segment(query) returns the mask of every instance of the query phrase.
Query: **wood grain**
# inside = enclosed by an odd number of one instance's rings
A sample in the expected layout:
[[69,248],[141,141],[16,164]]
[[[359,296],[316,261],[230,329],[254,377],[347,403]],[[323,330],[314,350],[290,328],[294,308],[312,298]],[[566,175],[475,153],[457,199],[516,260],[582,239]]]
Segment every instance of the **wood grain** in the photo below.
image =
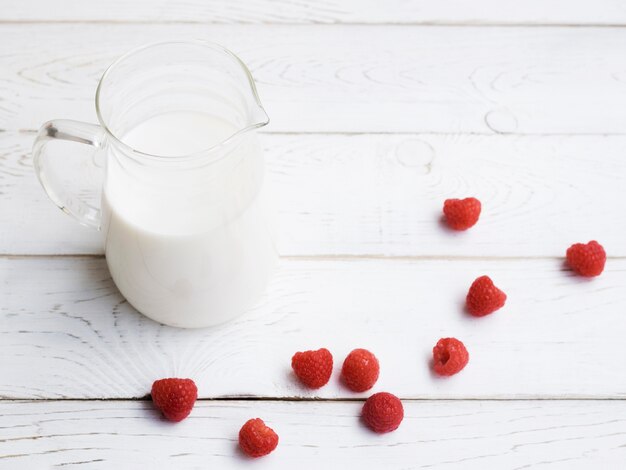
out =
[[319,1],[273,0],[234,1],[229,0],[148,0],[87,2],[79,0],[65,0],[60,4],[42,0],[5,0],[0,15],[2,21],[80,21],[225,23],[297,23],[448,24],[626,24],[626,9],[620,0],[602,0],[594,3],[592,9],[587,2],[564,0],[527,0],[521,3],[510,0],[477,0],[470,2],[462,0],[431,1],[427,0],[388,0],[384,2],[373,0],[327,0]]
[[[596,2],[483,0],[404,1],[194,0],[79,1],[5,0],[0,14],[0,256],[0,469],[63,468],[278,468],[353,468],[573,469],[620,468],[626,460],[626,379],[619,365],[626,352],[626,254],[622,181],[626,172],[626,55],[626,5],[618,0]],[[207,330],[187,331],[160,326],[135,312],[116,291],[102,257],[98,234],[75,224],[47,201],[34,176],[29,150],[36,128],[56,116],[94,121],[93,95],[100,75],[112,60],[133,46],[165,38],[199,38],[220,42],[236,51],[250,65],[273,123],[263,138],[279,219],[280,269],[261,303],[233,323]],[[382,374],[373,391],[389,390],[405,399],[406,420],[397,432],[379,437],[367,431],[357,419],[365,394],[351,394],[338,381],[338,371],[346,354],[354,347],[369,347],[381,359]],[[164,422],[144,398],[154,379],[173,375],[194,377],[203,397],[188,420],[175,426]],[[315,393],[299,387],[289,368],[294,351],[323,346],[334,351],[336,369],[329,385]],[[591,281],[577,278],[564,268],[560,257],[571,242],[600,238],[610,256],[605,274]],[[274,454],[252,464],[236,450],[236,434],[243,421],[259,415],[279,432],[282,444]],[[505,309],[477,320],[462,312],[466,288],[479,274],[488,274],[510,295]],[[486,202],[482,222],[467,234],[451,234],[438,221],[442,199],[472,194]],[[464,340],[472,356],[468,367],[456,377],[443,380],[430,373],[430,349],[444,335]],[[77,145],[57,146],[66,178],[85,197],[97,200],[95,171],[85,178]]]
[[[268,170],[267,182],[273,188],[278,221],[278,247],[282,255],[467,256],[561,256],[571,243],[598,238],[611,256],[626,256],[626,246],[623,242],[626,200],[619,196],[626,173],[626,136],[386,135],[287,135],[265,134],[263,140]],[[6,254],[57,254],[102,253],[100,234],[83,227],[59,210],[47,199],[34,174],[30,154],[33,133],[4,132],[0,137],[0,251]],[[484,207],[481,222],[469,232],[459,234],[448,231],[439,221],[443,199],[473,195],[482,199]],[[67,181],[85,190],[96,187],[81,174],[88,160],[81,161],[81,149],[76,143],[55,149],[65,159],[58,164],[68,175]]]
[[[197,381],[201,397],[359,397],[340,385],[337,371],[329,385],[313,393],[300,387],[291,375],[290,360],[295,351],[325,346],[333,352],[337,369],[351,348],[368,347],[380,358],[382,373],[374,391],[389,390],[405,398],[626,398],[626,376],[618,372],[616,360],[626,354],[624,311],[626,307],[626,260],[610,260],[604,275],[591,281],[572,276],[558,260],[492,261],[482,260],[284,260],[264,299],[259,305],[232,323],[206,330],[183,330],[161,326],[136,313],[119,295],[110,279],[103,258],[0,259],[4,300],[1,312],[0,371],[0,398],[125,398],[145,396],[154,380],[166,376],[190,376]],[[505,309],[479,320],[463,312],[464,297],[474,277],[487,273],[510,296]],[[459,375],[447,380],[433,376],[429,367],[432,347],[440,337],[455,336],[466,343],[471,357],[468,367]]]
[[221,42],[240,54],[252,70],[272,122],[270,130],[284,132],[398,132],[551,134],[558,133],[626,133],[626,58],[622,45],[626,43],[626,28],[585,28],[499,27],[339,26],[177,25],[61,24],[9,25],[0,26],[0,34],[12,40],[0,42],[3,66],[0,72],[0,129],[37,129],[45,120],[60,117],[94,120],[93,98],[98,78],[113,59],[134,46],[166,38],[200,38]]
[[[124,469],[159,468],[261,468],[336,469],[349,462],[353,468],[420,469],[477,469],[492,468],[511,470],[530,468],[579,470],[620,468],[626,458],[626,405],[625,401],[505,402],[429,401],[404,403],[405,418],[398,431],[385,435],[374,435],[359,422],[361,402],[198,402],[189,419],[175,425],[162,421],[148,402],[0,402],[0,467],[14,470],[38,468]],[[248,418],[261,416],[280,436],[279,447],[270,455],[251,463],[237,448],[237,431]]]

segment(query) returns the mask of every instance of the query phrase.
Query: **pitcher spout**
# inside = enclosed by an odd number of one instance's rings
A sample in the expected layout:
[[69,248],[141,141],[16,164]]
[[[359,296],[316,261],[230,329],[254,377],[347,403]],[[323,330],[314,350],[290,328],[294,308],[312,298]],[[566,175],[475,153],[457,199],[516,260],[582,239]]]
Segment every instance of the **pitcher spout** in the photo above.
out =
[[269,123],[270,119],[260,100],[255,81],[250,71],[240,58],[232,52],[228,51],[238,63],[246,78],[249,91],[248,102],[247,124],[242,131],[256,129],[263,127]]
[[240,135],[253,130],[266,126],[271,121],[260,100],[255,81],[251,72],[242,60],[231,51],[221,46],[213,45],[219,47],[221,51],[231,57],[238,66],[239,70],[240,82],[239,90],[246,110],[245,117],[239,131],[235,135]]
[[267,113],[263,107],[259,103],[250,111],[250,120],[248,126],[246,126],[246,130],[257,129],[266,126],[270,121],[269,117]]

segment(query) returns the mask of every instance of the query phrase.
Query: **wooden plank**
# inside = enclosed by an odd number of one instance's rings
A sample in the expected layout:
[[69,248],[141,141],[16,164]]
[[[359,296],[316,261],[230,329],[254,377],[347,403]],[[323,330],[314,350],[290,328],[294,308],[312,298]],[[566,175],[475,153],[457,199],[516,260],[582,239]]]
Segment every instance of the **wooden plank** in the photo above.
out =
[[1,21],[103,21],[221,23],[352,23],[451,24],[626,24],[626,10],[623,3],[618,0],[603,0],[594,3],[593,8],[584,2],[561,0],[528,0],[520,3],[509,0],[479,0],[469,3],[463,0],[451,0],[435,2],[427,0],[390,0],[383,2],[372,0],[329,0],[313,2],[302,2],[290,0],[255,0],[246,2],[223,0],[208,1],[200,0],[136,0],[129,2],[118,0],[90,3],[78,0],[64,0],[61,6],[44,0],[5,0],[0,16]]
[[[365,428],[358,418],[362,404],[357,402],[198,402],[190,417],[175,425],[162,421],[148,402],[36,402],[0,402],[0,466],[14,470],[38,468],[70,468],[74,466],[91,469],[182,468],[248,468],[253,463],[255,468],[357,468],[416,469],[420,468],[507,469],[535,468],[579,470],[594,468],[621,468],[626,457],[626,405],[624,401],[499,402],[433,401],[404,403],[405,418],[399,429],[387,435],[376,435]],[[254,462],[243,456],[237,448],[237,434],[240,427],[248,418],[260,416],[279,433],[279,445],[275,452]]]
[[[284,260],[264,299],[254,309],[229,324],[206,330],[182,330],[158,325],[133,311],[114,288],[102,258],[2,259],[3,297],[0,325],[0,398],[125,398],[145,396],[154,380],[166,376],[190,376],[196,380],[202,397],[248,396],[352,398],[360,396],[347,391],[339,382],[337,370],[330,384],[316,392],[305,390],[296,383],[290,372],[290,358],[295,351],[325,346],[334,353],[338,371],[347,352],[356,347],[370,348],[381,360],[381,377],[374,390],[387,390],[406,398],[626,398],[626,375],[617,372],[615,358],[625,357],[626,260],[610,260],[602,277],[590,281],[572,276],[557,259],[516,261],[450,260]],[[463,313],[464,296],[474,277],[488,273],[510,296],[506,308],[488,317],[477,319]],[[446,380],[435,377],[428,368],[432,347],[440,337],[455,336],[465,342],[472,357],[467,368],[457,376]]]
[[10,25],[0,27],[0,34],[12,40],[0,42],[3,66],[0,72],[0,129],[36,129],[43,121],[57,117],[94,120],[93,96],[99,76],[113,59],[134,46],[167,38],[199,38],[221,42],[236,51],[251,66],[272,122],[270,131],[319,132],[556,133],[626,133],[626,57],[622,47],[626,42],[626,28],[590,28],[492,27],[488,28],[395,26],[334,26],[176,25],[110,24]]
[[[83,226],[56,207],[48,198],[38,181],[33,165],[31,150],[36,133],[1,132],[0,138],[0,251],[5,254],[19,253],[36,254],[46,253],[53,247],[52,252],[61,254],[102,252],[102,245],[99,232]],[[89,149],[78,144],[60,142],[54,144],[50,150],[59,171],[63,176],[59,178],[83,198],[99,205],[97,198],[99,185],[96,179],[85,178],[98,170],[87,156]]]
[[[382,135],[286,135],[264,134],[263,139],[268,170],[267,182],[273,189],[278,221],[278,248],[282,255],[496,256],[562,256],[570,243],[598,238],[612,256],[626,256],[624,219],[617,215],[626,212],[626,200],[619,196],[626,173],[626,136]],[[47,254],[102,253],[100,234],[83,227],[57,209],[48,201],[33,172],[30,151],[33,133],[0,132],[0,252],[7,254]],[[438,220],[444,198],[477,195],[484,203],[482,221],[470,231],[461,234],[449,232]],[[74,143],[56,150],[68,161],[62,166],[69,174],[67,180],[84,189],[94,184],[80,174],[88,160],[81,161],[81,148]]]

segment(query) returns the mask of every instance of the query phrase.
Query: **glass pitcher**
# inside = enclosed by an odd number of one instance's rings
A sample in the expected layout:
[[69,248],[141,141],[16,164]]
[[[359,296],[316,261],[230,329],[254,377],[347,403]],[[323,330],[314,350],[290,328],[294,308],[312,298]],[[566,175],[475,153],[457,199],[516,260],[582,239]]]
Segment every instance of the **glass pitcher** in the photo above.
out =
[[[36,172],[42,185],[53,202],[80,222],[101,231],[107,263],[112,277],[122,294],[138,311],[159,322],[178,327],[205,327],[229,320],[249,308],[264,290],[277,259],[263,185],[264,166],[261,148],[254,131],[268,123],[269,119],[260,103],[252,76],[240,58],[221,46],[202,42],[168,42],[141,47],[126,54],[111,65],[101,78],[96,94],[96,108],[99,125],[66,120],[49,121],[42,126],[34,144],[33,153]],[[103,164],[104,176],[100,208],[94,207],[67,190],[60,181],[62,170],[49,155],[47,145],[56,139],[78,142],[93,146]]]

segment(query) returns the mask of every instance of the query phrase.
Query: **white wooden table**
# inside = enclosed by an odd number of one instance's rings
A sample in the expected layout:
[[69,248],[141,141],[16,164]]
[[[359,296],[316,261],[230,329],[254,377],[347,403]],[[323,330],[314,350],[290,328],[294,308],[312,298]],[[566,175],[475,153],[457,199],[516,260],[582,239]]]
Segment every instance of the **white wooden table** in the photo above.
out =
[[[1,258],[0,389],[0,469],[278,468],[617,469],[626,466],[626,4],[620,0],[505,0],[389,1],[367,0],[270,1],[140,0],[83,1],[4,0],[0,12],[0,243]],[[48,202],[33,173],[30,149],[36,128],[47,119],[61,117],[94,121],[93,93],[101,72],[116,56],[137,45],[163,38],[193,38],[215,40],[237,51],[251,68],[272,122],[263,137],[268,165],[268,180],[278,194],[280,269],[261,304],[231,324],[209,330],[187,331],[164,327],[137,314],[116,291],[107,271],[97,233],[77,225]],[[330,384],[314,394],[299,387],[290,374],[290,357],[296,350],[329,347],[339,364],[354,347],[367,347],[378,355],[383,372],[374,390],[394,392],[404,400],[406,417],[398,431],[381,437],[366,430],[358,418],[364,394],[351,394],[338,384],[336,372]],[[194,377],[202,395],[189,419],[175,426],[162,420],[145,397],[154,379],[171,375]],[[476,320],[462,314],[463,298],[472,279],[486,272],[510,295],[505,310]],[[562,256],[571,243],[597,238],[610,253],[605,274],[589,282],[563,269]],[[238,429],[247,418],[261,416],[281,435],[278,450],[254,463],[241,456],[236,447]],[[463,339],[472,355],[467,369],[451,379],[437,379],[429,370],[430,349],[442,335]],[[475,195],[485,203],[481,222],[468,233],[451,234],[437,221],[444,198]]]

